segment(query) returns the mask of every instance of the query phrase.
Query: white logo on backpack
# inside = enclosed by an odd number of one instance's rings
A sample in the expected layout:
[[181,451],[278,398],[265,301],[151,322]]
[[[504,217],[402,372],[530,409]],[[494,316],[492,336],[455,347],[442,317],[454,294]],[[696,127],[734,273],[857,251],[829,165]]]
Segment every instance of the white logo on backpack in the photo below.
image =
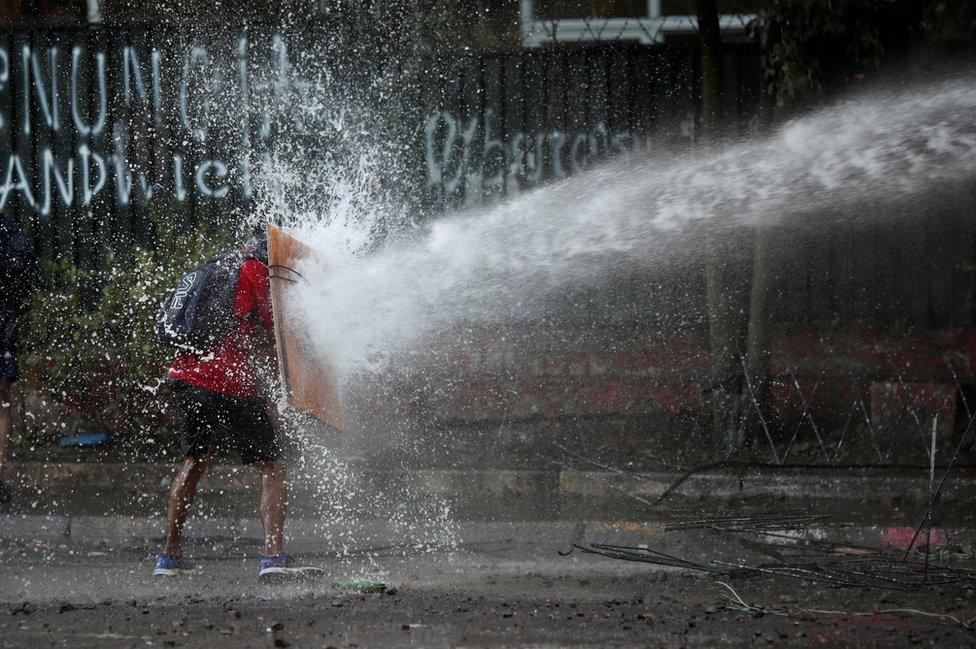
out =
[[198,271],[195,271],[188,274],[182,278],[180,283],[175,292],[170,307],[172,309],[179,309],[183,307],[183,302],[189,293],[196,279]]

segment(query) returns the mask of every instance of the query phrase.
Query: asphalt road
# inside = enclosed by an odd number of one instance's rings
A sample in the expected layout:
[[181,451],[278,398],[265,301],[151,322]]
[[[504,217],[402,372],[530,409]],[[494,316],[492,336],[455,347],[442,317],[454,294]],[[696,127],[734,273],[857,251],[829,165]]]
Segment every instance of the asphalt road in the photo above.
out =
[[[487,542],[450,551],[421,552],[407,548],[350,548],[344,557],[301,548],[328,572],[321,582],[272,586],[257,583],[257,545],[222,539],[195,541],[191,549],[204,568],[199,574],[170,579],[150,577],[153,541],[132,542],[119,547],[71,542],[0,542],[0,647],[96,646],[101,647],[517,647],[765,646],[769,643],[806,646],[966,646],[976,644],[976,635],[964,624],[976,616],[976,592],[972,583],[962,582],[907,592],[862,588],[840,588],[771,575],[710,575],[586,555],[552,543]],[[370,577],[387,583],[387,593],[364,595],[332,589],[332,580],[347,577]],[[707,540],[703,532],[685,534],[684,552]],[[724,582],[754,610],[743,611],[731,591],[718,582]],[[743,549],[736,557],[756,559]],[[731,555],[735,544],[722,550]]]

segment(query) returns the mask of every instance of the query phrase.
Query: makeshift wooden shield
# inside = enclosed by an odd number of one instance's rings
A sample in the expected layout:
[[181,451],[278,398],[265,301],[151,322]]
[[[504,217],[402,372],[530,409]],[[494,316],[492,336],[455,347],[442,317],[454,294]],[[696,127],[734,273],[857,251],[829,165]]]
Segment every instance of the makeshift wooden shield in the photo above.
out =
[[315,250],[273,225],[269,225],[267,232],[268,240],[271,295],[274,318],[274,328],[281,379],[291,404],[295,407],[340,430],[344,428],[336,373],[332,367],[309,352],[305,335],[287,312],[288,295],[304,279],[293,271],[304,261],[310,259],[315,263],[324,265],[324,259]]

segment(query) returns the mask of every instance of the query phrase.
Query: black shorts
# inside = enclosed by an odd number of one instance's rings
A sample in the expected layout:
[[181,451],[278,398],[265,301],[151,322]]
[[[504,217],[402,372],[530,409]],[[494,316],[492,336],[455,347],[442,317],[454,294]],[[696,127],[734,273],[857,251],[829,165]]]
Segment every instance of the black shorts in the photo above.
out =
[[243,464],[249,464],[264,460],[277,460],[280,455],[275,429],[269,415],[267,402],[261,399],[229,396],[180,381],[174,381],[174,388],[180,411],[181,448],[185,457],[204,458],[209,454],[216,430],[224,430],[229,434],[240,454]]

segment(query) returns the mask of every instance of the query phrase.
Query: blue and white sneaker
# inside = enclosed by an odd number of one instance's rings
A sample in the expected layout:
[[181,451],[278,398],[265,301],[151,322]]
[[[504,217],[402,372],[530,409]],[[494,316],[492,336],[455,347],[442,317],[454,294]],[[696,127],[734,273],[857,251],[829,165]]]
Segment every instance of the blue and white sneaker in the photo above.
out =
[[291,556],[284,554],[280,554],[272,556],[262,556],[259,565],[259,579],[263,582],[278,582],[287,580],[310,579],[321,577],[324,573],[322,567],[301,565]]
[[191,562],[182,557],[176,557],[163,553],[159,553],[156,558],[156,566],[153,573],[156,576],[174,576],[194,571],[200,568],[198,565]]

